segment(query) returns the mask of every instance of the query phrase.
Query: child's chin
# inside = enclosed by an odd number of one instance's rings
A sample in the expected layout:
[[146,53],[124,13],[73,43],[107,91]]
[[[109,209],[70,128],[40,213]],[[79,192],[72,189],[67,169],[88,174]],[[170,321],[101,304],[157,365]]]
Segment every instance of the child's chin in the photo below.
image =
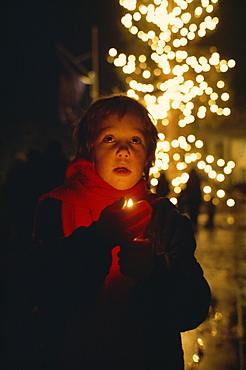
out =
[[136,184],[134,183],[126,182],[128,183],[119,183],[111,184],[111,187],[112,185],[115,189],[120,190],[127,190],[131,188]]
[[129,174],[124,176],[114,174],[106,179],[105,180],[106,182],[113,187],[118,190],[127,190],[133,187],[141,179],[136,179],[136,176],[129,176]]

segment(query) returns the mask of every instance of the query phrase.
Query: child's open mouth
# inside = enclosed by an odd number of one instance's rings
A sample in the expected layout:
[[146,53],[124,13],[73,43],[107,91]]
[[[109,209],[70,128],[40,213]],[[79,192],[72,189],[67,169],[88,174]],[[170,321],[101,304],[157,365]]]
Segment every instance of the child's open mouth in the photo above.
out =
[[130,173],[131,171],[127,168],[123,166],[118,166],[120,167],[116,167],[114,170],[114,172],[116,172],[118,174],[122,175],[126,175]]

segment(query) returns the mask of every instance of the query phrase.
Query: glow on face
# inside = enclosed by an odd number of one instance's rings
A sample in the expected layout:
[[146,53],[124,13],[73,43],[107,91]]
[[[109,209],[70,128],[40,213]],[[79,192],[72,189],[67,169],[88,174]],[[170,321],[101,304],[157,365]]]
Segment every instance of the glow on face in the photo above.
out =
[[124,190],[129,189],[135,185],[142,177],[146,161],[147,149],[146,139],[144,133],[144,126],[138,117],[131,114],[127,114],[122,118],[120,120],[117,114],[113,114],[99,124],[98,133],[96,138],[91,147],[92,159],[96,170],[99,176],[106,182],[118,190]]

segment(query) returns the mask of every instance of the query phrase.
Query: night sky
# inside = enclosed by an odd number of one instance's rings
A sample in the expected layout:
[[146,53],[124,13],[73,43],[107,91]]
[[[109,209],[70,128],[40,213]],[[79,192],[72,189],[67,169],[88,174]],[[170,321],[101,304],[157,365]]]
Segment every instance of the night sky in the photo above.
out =
[[[99,27],[100,67],[100,94],[107,94],[111,92],[114,85],[120,87],[115,68],[106,62],[107,52],[110,47],[118,45],[118,41],[121,37],[120,32],[120,20],[122,9],[118,4],[118,0],[82,0],[58,1],[52,0],[48,2],[30,1],[2,1],[1,9],[2,57],[2,65],[1,70],[3,75],[1,93],[2,97],[3,117],[10,121],[14,120],[42,118],[43,117],[52,116],[52,107],[54,106],[57,94],[58,65],[54,48],[55,43],[59,41],[76,56],[81,55],[91,50],[91,27],[95,24]],[[203,40],[209,46],[216,45],[222,57],[227,59],[234,58],[237,62],[236,68],[230,71],[235,96],[239,107],[244,105],[246,93],[245,51],[246,41],[246,28],[245,23],[246,9],[244,0],[220,0],[219,14],[220,22],[217,30]],[[90,60],[84,63],[90,68]]]

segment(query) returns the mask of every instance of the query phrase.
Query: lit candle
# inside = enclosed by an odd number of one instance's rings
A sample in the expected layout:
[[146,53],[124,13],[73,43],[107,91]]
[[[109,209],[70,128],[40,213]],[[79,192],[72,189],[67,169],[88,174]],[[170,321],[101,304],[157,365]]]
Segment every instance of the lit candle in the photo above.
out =
[[125,199],[124,207],[132,207],[133,203],[133,201],[130,197],[129,199]]

